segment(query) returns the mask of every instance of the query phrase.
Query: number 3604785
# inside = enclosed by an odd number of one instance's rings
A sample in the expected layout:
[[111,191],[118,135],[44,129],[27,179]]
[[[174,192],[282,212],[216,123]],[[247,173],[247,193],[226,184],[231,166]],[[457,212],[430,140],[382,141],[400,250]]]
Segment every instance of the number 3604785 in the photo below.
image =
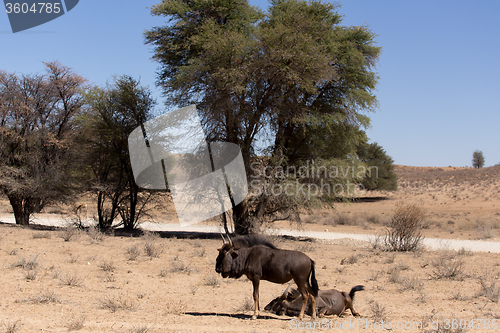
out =
[[30,7],[30,4],[26,3],[5,3],[7,14],[15,13],[16,14],[26,14],[30,13],[37,14],[45,13],[50,14],[52,13],[57,14],[61,11],[60,3],[33,3]]

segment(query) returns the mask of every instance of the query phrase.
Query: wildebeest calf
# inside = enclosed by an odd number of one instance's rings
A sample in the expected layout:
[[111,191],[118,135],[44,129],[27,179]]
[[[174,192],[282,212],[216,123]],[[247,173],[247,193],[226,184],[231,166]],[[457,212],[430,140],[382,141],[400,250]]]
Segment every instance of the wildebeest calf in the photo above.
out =
[[[333,315],[342,316],[346,309],[350,309],[353,316],[359,316],[359,313],[354,310],[353,303],[355,292],[364,290],[364,286],[358,285],[353,287],[349,293],[339,291],[335,289],[325,290],[319,290],[316,302],[317,312],[318,316],[329,316]],[[265,310],[279,315],[298,316],[303,300],[299,292],[295,289],[288,293],[288,288],[286,289],[282,296],[276,298],[267,305],[266,305]],[[306,314],[312,314],[311,304],[307,303]]]
[[301,252],[288,250],[282,250],[263,245],[258,245],[250,247],[236,247],[231,240],[228,243],[224,242],[216,261],[216,272],[221,274],[223,278],[238,278],[245,274],[253,283],[254,313],[252,319],[256,319],[259,313],[259,288],[260,280],[265,280],[276,283],[286,283],[293,279],[297,285],[303,300],[299,316],[299,319],[302,319],[310,295],[311,297],[311,304],[313,304],[312,318],[315,319],[316,315],[315,307],[317,294],[319,289],[315,276],[314,262],[308,256]]

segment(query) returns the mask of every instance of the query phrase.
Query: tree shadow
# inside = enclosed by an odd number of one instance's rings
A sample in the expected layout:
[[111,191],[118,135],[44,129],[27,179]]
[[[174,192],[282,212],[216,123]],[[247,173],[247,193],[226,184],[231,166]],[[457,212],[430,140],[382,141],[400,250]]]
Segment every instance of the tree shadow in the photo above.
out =
[[361,197],[355,198],[351,201],[354,203],[360,203],[373,202],[377,202],[381,201],[390,200],[390,198],[381,196],[377,197]]

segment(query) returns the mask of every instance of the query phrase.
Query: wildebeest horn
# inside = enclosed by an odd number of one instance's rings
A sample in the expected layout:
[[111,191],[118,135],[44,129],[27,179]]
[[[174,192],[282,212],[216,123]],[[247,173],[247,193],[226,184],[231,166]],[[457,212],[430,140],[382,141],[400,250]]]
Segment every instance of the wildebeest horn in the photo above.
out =
[[233,244],[231,239],[229,235],[228,237],[229,243],[232,248],[233,246]]
[[292,284],[288,284],[288,285],[282,296],[283,297],[285,298],[288,294],[288,291],[291,285]]
[[226,244],[227,243],[222,233],[221,232],[221,236],[224,244]]

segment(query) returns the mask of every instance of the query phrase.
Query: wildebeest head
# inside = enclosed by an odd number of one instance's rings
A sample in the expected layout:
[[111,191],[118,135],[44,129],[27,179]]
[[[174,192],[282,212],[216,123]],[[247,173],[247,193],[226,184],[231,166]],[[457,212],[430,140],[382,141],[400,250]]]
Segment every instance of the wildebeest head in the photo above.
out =
[[217,273],[221,273],[222,277],[226,278],[230,275],[232,259],[231,254],[234,250],[234,246],[230,238],[228,237],[229,241],[225,240],[222,234],[221,236],[224,242],[222,248],[218,249],[219,253],[218,257],[216,259],[216,267],[215,269]]
[[233,240],[228,236],[227,241],[221,233],[221,235],[223,242],[222,248],[218,249],[219,253],[218,257],[216,259],[216,266],[215,268],[216,272],[221,274],[223,278],[231,277],[236,278],[241,277],[240,273],[235,271],[235,267],[233,265],[233,260],[237,258],[240,252],[239,250],[243,248],[249,248],[258,245],[262,245],[276,250],[276,247],[266,239],[258,235],[251,235],[238,237]]

